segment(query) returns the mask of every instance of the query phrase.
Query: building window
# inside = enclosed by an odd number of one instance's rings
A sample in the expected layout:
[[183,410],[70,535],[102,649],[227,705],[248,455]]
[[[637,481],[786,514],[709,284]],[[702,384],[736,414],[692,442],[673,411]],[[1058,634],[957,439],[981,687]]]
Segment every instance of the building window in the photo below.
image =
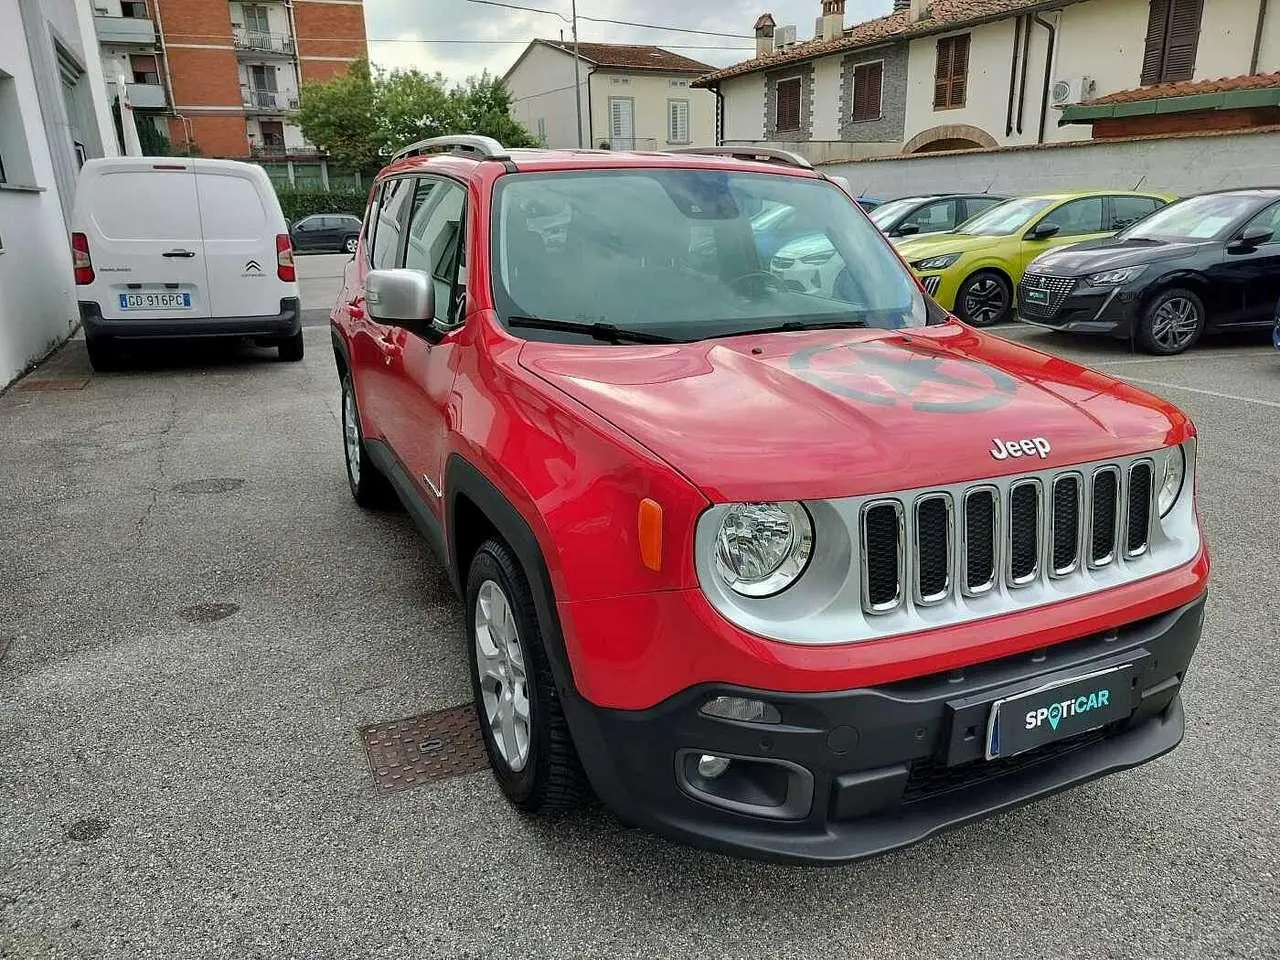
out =
[[667,100],[668,110],[668,143],[675,144],[686,144],[690,142],[689,100]]
[[242,7],[246,27],[249,33],[257,35],[268,35],[270,31],[267,7],[246,5]]
[[686,80],[670,80],[668,84],[672,87],[681,88],[688,88],[690,82]]
[[938,40],[935,79],[934,109],[951,109],[965,106],[970,44],[970,34],[957,35]]
[[630,150],[635,148],[634,109],[634,102],[633,98],[609,97],[610,136],[612,149]]
[[778,131],[796,131],[800,129],[801,116],[802,80],[798,77],[777,81],[776,88],[775,128]]
[[1141,76],[1142,84],[1191,80],[1194,73],[1203,6],[1203,0],[1151,0]]
[[882,82],[883,62],[859,64],[854,68],[852,98],[852,120],[856,122],[876,120],[882,118]]
[[131,0],[126,0],[121,5],[121,17],[143,19],[148,19],[148,14],[145,2],[131,2]]

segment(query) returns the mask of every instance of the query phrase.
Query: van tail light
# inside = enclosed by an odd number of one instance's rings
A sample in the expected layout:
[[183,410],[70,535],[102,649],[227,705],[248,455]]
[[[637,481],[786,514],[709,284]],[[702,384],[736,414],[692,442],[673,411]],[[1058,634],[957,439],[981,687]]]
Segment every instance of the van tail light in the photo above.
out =
[[87,237],[84,233],[76,233],[71,234],[71,247],[73,255],[74,278],[77,285],[85,285],[92,284],[95,279],[95,275],[92,264]]
[[278,274],[280,280],[288,282],[296,282],[296,274],[291,239],[288,234],[277,234],[276,239]]

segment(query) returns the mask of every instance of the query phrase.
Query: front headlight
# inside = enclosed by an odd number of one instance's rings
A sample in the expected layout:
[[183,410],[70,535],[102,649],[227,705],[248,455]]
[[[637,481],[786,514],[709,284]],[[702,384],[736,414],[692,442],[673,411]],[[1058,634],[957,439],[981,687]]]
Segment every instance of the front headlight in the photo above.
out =
[[957,262],[961,255],[958,253],[953,253],[938,256],[918,261],[911,263],[912,268],[918,270],[940,270],[948,268]]
[[1145,269],[1145,265],[1140,265],[1098,273],[1087,277],[1087,282],[1091,285],[1104,286],[1124,284],[1136,277]]
[[1186,470],[1186,455],[1182,445],[1167,449],[1164,455],[1157,495],[1157,507],[1161,517],[1167,515],[1179,498],[1185,478]]
[[813,548],[813,527],[807,511],[799,502],[753,502],[732,505],[725,513],[716,537],[715,558],[716,571],[726,585],[740,595],[755,598],[771,596],[786,589],[803,573]]

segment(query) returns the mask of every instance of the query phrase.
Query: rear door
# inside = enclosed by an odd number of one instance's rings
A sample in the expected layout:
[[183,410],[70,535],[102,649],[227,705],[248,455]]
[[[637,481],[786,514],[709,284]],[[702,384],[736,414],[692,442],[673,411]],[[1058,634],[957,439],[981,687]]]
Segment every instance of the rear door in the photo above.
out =
[[222,165],[215,161],[197,161],[196,187],[203,233],[211,316],[219,318],[270,316],[281,312],[281,297],[293,295],[277,277],[276,234],[285,232],[283,222],[274,223],[274,211],[269,212],[261,194],[260,185],[242,165]]
[[141,160],[112,165],[88,186],[86,230],[96,274],[95,294],[105,320],[160,319],[209,317],[211,313],[193,162]]

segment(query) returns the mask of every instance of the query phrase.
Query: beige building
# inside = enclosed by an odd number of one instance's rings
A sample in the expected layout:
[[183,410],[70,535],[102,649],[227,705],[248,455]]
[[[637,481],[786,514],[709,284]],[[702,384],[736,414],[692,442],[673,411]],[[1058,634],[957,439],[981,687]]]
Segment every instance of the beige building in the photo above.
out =
[[720,134],[722,141],[783,144],[820,161],[975,147],[1008,146],[1087,139],[1092,134],[1087,122],[1058,122],[1078,104],[1147,86],[1280,71],[1280,8],[1258,0],[897,0],[890,15],[845,27],[843,0],[821,0],[818,35],[803,43],[766,13],[756,23],[757,57],[700,78],[695,85],[719,91],[722,99]]
[[592,43],[579,43],[576,76],[572,44],[534,39],[504,77],[513,99],[512,111],[515,118],[547,147],[598,147],[606,144],[613,149],[665,150],[670,147],[715,143],[715,98],[709,91],[690,88],[693,80],[714,68],[658,47]]

